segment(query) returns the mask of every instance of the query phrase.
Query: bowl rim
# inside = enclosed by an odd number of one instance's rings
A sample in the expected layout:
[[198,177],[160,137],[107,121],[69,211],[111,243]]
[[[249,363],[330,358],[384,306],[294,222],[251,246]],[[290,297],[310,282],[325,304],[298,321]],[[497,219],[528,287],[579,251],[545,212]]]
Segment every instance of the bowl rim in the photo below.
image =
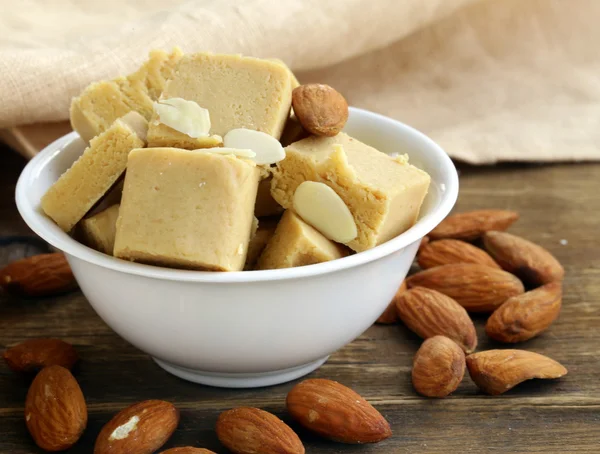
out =
[[354,107],[349,108],[356,113],[373,117],[389,126],[401,129],[403,133],[414,136],[427,144],[427,148],[442,165],[443,172],[447,179],[442,190],[441,199],[438,206],[419,220],[419,222],[405,232],[390,240],[371,249],[346,257],[322,263],[300,267],[271,270],[224,272],[203,271],[174,269],[131,262],[113,257],[91,249],[67,235],[59,236],[48,231],[41,220],[45,215],[34,208],[30,203],[26,194],[35,173],[58,155],[66,145],[79,137],[76,132],[69,133],[52,142],[33,158],[23,170],[17,182],[15,194],[18,211],[29,227],[38,235],[50,244],[68,255],[101,267],[129,274],[164,280],[175,281],[214,283],[242,283],[296,279],[335,272],[371,262],[396,252],[421,239],[446,217],[454,205],[458,196],[458,174],[451,159],[438,144],[421,132],[401,122],[377,113]]

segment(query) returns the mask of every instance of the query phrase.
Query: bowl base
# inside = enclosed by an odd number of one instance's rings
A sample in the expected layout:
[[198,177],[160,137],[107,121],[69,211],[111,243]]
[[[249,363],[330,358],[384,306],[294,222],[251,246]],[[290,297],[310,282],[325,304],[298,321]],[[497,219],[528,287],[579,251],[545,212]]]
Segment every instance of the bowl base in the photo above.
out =
[[290,381],[311,373],[327,361],[328,356],[315,361],[302,365],[291,368],[261,373],[217,373],[181,367],[155,358],[152,359],[162,368],[168,372],[178,377],[192,382],[215,387],[230,388],[252,388],[276,385]]

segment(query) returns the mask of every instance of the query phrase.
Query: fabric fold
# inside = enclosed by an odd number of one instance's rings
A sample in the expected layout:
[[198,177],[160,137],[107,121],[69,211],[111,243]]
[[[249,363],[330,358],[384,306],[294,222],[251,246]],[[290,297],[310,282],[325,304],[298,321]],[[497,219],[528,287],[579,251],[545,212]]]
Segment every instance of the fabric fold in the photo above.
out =
[[[204,50],[281,58],[296,72],[301,82],[327,82],[342,92],[352,105],[373,110],[412,125],[438,141],[452,157],[475,164],[503,161],[563,161],[600,159],[600,124],[600,56],[594,47],[600,35],[595,19],[600,13],[600,2],[589,0],[359,0],[330,1],[316,0],[191,0],[105,0],[101,5],[91,0],[28,0],[4,5],[0,21],[0,128],[68,119],[69,102],[90,82],[126,74],[136,69],[151,49],[181,47],[185,53]],[[32,125],[26,134],[36,134]]]

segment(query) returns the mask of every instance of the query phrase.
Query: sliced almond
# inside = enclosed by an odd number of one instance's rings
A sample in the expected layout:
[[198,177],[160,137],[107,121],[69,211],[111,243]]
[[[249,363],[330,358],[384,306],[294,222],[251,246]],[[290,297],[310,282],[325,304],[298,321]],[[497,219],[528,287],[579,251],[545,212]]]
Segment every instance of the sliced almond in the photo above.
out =
[[256,153],[249,149],[242,149],[223,147],[216,147],[212,148],[208,148],[194,151],[201,152],[223,155],[233,155],[241,158],[252,159],[256,157]]
[[171,98],[167,99],[162,99],[154,103],[154,111],[158,114],[160,122],[172,128],[193,138],[204,137],[208,136],[211,126],[209,111],[203,108],[193,101],[186,100],[182,98]]
[[251,150],[256,154],[253,159],[257,164],[262,165],[273,164],[282,160],[285,158],[285,151],[280,142],[270,135],[263,132],[242,128],[238,128],[229,131],[223,138],[223,143],[225,147],[240,149],[247,149]]
[[567,374],[567,369],[555,360],[540,354],[523,350],[508,350],[490,350],[472,354],[466,357],[466,361],[470,376],[477,386],[485,392],[492,395],[502,394],[524,381],[535,378],[542,379],[552,379],[561,377]]
[[486,324],[486,332],[489,337],[502,342],[512,343],[525,341],[534,337],[547,329],[557,318],[561,309],[562,297],[562,287],[560,282],[554,282],[517,296],[511,297],[492,314]]
[[354,239],[358,235],[356,224],[351,212],[339,195],[330,187],[323,183],[311,181],[305,181],[298,186],[294,194],[293,203],[294,210],[306,222],[318,230],[326,237],[334,241],[341,243],[347,243]]

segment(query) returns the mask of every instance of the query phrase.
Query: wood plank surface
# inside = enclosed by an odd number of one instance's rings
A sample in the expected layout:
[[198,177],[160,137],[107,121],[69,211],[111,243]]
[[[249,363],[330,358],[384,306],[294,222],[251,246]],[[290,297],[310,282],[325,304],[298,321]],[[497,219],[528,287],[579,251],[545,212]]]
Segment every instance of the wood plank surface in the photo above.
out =
[[[153,397],[172,401],[181,411],[181,424],[167,446],[195,445],[225,453],[213,430],[217,416],[223,410],[242,405],[257,406],[273,412],[297,429],[309,453],[554,453],[600,453],[600,164],[574,165],[510,165],[480,168],[459,165],[462,185],[456,211],[484,208],[508,208],[521,212],[521,218],[510,231],[540,243],[556,255],[566,268],[565,291],[561,316],[548,332],[518,346],[544,354],[562,362],[570,373],[558,381],[530,381],[497,398],[481,394],[467,376],[451,398],[437,400],[418,397],[412,388],[410,378],[412,358],[421,341],[403,326],[373,326],[352,343],[331,356],[328,362],[310,376],[334,379],[355,389],[382,412],[392,425],[394,436],[378,445],[349,446],[323,441],[299,429],[288,417],[284,407],[285,395],[294,382],[262,389],[226,390],[192,384],[169,375],[152,362],[150,358],[114,334],[97,316],[80,292],[47,299],[19,300],[0,293],[0,348],[34,337],[56,336],[74,344],[82,359],[74,371],[88,402],[89,423],[83,438],[69,453],[90,453],[99,429],[116,411],[133,402]],[[23,406],[29,382],[11,372],[4,363],[0,364],[0,453],[41,453],[29,436],[24,425]],[[0,238],[32,235],[17,214],[13,200],[14,184],[25,161],[7,149],[0,149]],[[485,316],[475,316],[481,350],[503,347],[484,336]],[[16,254],[0,244],[0,267]]]

